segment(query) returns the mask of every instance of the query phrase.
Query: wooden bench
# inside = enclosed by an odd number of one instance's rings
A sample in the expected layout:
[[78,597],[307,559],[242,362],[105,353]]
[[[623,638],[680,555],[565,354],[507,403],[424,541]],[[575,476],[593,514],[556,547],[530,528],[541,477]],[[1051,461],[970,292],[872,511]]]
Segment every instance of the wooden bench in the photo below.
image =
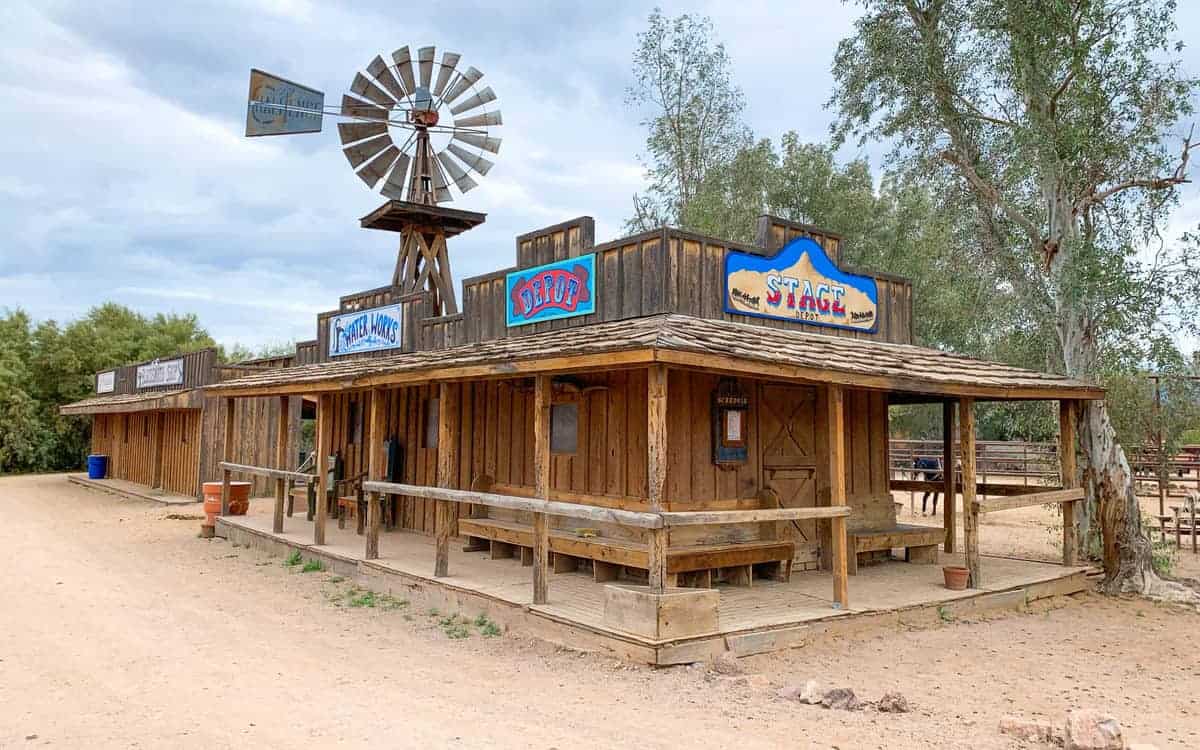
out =
[[938,563],[938,545],[943,541],[945,534],[943,528],[898,524],[893,527],[882,529],[863,529],[847,532],[848,542],[847,548],[852,554],[848,555],[847,566],[849,575],[856,575],[858,566],[857,554],[901,548],[905,548],[905,560],[912,563],[933,564]]
[[[790,578],[794,547],[791,542],[767,541],[750,541],[711,545],[693,545],[669,548],[667,554],[668,585],[678,585],[680,574],[688,574],[693,585],[708,587],[712,586],[711,570],[731,569],[730,582],[751,586],[755,566],[768,577],[784,581]],[[554,572],[575,571],[579,559],[592,560],[594,579],[599,582],[616,580],[622,567],[644,570],[649,569],[647,545],[641,542],[597,536],[581,536],[566,529],[551,529],[549,544]],[[468,538],[467,550],[490,549],[492,559],[513,557],[519,549],[523,564],[532,565],[533,526],[513,521],[488,518],[460,518],[458,522],[459,534]]]

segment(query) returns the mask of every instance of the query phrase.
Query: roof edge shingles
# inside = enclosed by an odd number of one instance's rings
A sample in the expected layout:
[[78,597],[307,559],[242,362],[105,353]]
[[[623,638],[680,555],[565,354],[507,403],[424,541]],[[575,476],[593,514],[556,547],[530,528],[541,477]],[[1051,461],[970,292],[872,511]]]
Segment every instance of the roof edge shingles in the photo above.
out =
[[811,382],[840,382],[851,386],[932,395],[973,396],[984,398],[1101,398],[1104,390],[1094,384],[1049,373],[1042,373],[914,345],[890,343],[671,314],[662,314],[493,340],[434,351],[409,352],[385,357],[330,362],[271,370],[206,386],[207,391],[237,395],[340,390],[405,382],[528,373],[563,369],[565,361],[595,360],[591,366],[647,363],[656,361]]

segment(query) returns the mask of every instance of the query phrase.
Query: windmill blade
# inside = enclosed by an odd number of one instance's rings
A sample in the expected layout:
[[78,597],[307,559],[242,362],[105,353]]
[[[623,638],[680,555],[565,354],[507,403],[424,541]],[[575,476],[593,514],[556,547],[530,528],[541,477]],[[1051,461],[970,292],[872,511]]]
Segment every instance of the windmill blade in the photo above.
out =
[[400,101],[407,97],[405,89],[397,80],[384,60],[381,55],[376,55],[367,69],[368,73],[386,89],[396,101]]
[[477,187],[477,183],[468,175],[464,169],[448,156],[447,152],[444,151],[437,154],[437,159],[450,175],[455,185],[461,192],[465,193],[474,188]]
[[454,127],[483,127],[498,126],[502,125],[502,119],[500,111],[486,112],[461,119],[454,119]]
[[392,56],[398,73],[406,91],[411,92],[417,87],[414,78],[411,58],[409,47],[405,46],[393,52]]
[[338,123],[338,129],[340,138],[343,145],[382,135],[388,132],[386,123],[362,122],[354,122],[352,123]]
[[488,160],[481,155],[475,154],[452,142],[448,144],[447,149],[462,161],[466,167],[476,172],[484,177],[495,164]]
[[437,80],[432,91],[433,97],[440,97],[461,56],[457,53],[449,52],[444,52]]
[[492,153],[498,153],[502,139],[484,136],[476,133],[455,131],[452,138]]
[[467,71],[457,78],[443,97],[443,102],[447,104],[451,103],[483,77],[483,73],[475,68],[470,66]]
[[420,77],[420,86],[427,88],[430,86],[432,74],[433,61],[435,53],[435,47],[431,46],[423,47],[418,50],[418,61]]
[[358,172],[358,176],[372,188],[385,176],[400,154],[399,149],[391,145],[380,153]]
[[459,114],[496,99],[496,96],[489,86],[473,96],[461,102],[450,109],[452,114]]
[[357,73],[351,85],[351,91],[372,101],[385,107],[389,108],[395,105],[395,100],[384,91],[369,80],[361,73]]
[[432,177],[434,189],[434,197],[436,202],[452,202],[453,198],[451,193],[448,188],[446,177],[437,160],[433,160],[431,164],[432,168]]
[[406,179],[411,159],[407,154],[401,153],[396,161],[388,178],[380,190],[383,195],[394,200],[405,200],[407,192],[407,184]]
[[349,95],[343,95],[340,115],[363,120],[379,120],[386,121],[388,117],[388,110],[373,104]]
[[393,144],[391,137],[386,134],[342,149],[353,169],[357,170],[362,164]]

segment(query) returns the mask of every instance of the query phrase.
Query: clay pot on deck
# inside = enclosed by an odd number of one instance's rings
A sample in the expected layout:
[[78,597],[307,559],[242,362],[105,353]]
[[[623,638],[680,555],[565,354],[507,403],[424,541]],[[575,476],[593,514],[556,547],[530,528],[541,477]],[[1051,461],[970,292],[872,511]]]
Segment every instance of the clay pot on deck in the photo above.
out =
[[[220,514],[221,506],[222,482],[203,482],[204,510],[207,516],[205,525],[215,525],[215,519]],[[245,515],[249,508],[250,482],[236,481],[230,483],[229,515]]]
[[943,568],[945,587],[951,590],[966,590],[969,580],[969,572],[968,568],[960,566],[944,566]]

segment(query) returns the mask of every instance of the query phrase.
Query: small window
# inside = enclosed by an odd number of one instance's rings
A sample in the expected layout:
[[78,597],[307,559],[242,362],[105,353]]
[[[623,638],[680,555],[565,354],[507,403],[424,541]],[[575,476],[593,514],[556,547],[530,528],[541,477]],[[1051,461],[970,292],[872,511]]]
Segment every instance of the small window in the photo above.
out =
[[578,437],[578,403],[562,403],[552,405],[551,414],[551,430],[550,438],[552,454],[573,454],[577,453]]
[[439,399],[435,398],[430,398],[425,401],[424,420],[424,440],[423,447],[429,449],[434,449],[438,447],[439,422]]
[[362,439],[362,415],[360,411],[358,402],[350,402],[348,412],[349,440],[351,444],[360,444]]

